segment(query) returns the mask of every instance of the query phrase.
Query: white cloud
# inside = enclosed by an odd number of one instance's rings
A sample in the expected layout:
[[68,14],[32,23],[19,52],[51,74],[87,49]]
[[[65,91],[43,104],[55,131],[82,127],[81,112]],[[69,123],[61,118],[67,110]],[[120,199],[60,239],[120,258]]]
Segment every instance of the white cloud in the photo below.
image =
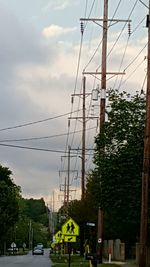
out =
[[58,25],[55,25],[53,24],[49,26],[44,28],[42,32],[43,34],[46,38],[59,36],[60,35],[75,31],[76,29],[76,27],[70,28],[64,28]]
[[69,6],[69,1],[67,0],[61,1],[63,0],[52,0],[43,8],[43,12],[45,13],[49,11],[50,9],[57,10],[63,10]]

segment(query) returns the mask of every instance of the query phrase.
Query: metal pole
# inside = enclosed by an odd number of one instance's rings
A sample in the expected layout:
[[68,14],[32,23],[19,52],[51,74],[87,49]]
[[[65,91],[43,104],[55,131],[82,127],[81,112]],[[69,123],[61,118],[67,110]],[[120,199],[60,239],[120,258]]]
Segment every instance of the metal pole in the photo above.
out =
[[148,37],[148,46],[147,67],[147,83],[146,104],[146,113],[145,122],[144,143],[144,153],[143,162],[142,183],[142,190],[141,211],[141,218],[140,237],[140,244],[139,263],[139,267],[145,267],[146,265],[146,252],[147,236],[147,232],[148,212],[148,189],[149,183],[148,185],[149,176],[150,156],[150,0],[149,3],[149,14],[147,17]]

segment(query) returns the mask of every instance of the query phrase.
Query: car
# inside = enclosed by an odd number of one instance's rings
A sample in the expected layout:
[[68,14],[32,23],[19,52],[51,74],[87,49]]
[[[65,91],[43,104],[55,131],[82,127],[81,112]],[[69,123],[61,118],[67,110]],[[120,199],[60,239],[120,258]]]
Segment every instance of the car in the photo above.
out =
[[35,246],[42,249],[43,249],[43,244],[41,243],[39,243]]
[[44,250],[39,247],[35,247],[32,252],[32,255],[44,255]]
[[44,247],[42,243],[38,243],[36,246],[36,247],[41,249],[43,252],[44,254]]

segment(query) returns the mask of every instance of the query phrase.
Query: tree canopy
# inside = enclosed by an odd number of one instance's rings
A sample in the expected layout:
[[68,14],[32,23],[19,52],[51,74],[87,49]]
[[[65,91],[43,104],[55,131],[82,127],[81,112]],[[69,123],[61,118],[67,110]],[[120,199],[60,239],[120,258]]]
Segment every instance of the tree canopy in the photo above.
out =
[[6,236],[7,232],[14,226],[18,219],[19,215],[19,206],[18,202],[20,197],[20,189],[13,181],[11,177],[12,173],[10,169],[6,167],[2,167],[0,164],[0,237],[1,237],[0,241],[2,242],[2,241]]
[[[141,189],[141,181],[142,173],[144,129],[145,103],[145,96],[143,95],[137,94],[131,97],[124,92],[120,93],[114,90],[110,90],[108,94],[108,104],[106,112],[106,121],[103,126],[100,133],[95,140],[95,152],[94,157],[95,169],[91,171],[88,177],[87,190],[87,199],[91,200],[96,211],[99,205],[103,208],[105,215],[105,238],[118,238],[131,243],[136,241],[139,236]],[[101,148],[104,147],[104,153],[101,153]]]

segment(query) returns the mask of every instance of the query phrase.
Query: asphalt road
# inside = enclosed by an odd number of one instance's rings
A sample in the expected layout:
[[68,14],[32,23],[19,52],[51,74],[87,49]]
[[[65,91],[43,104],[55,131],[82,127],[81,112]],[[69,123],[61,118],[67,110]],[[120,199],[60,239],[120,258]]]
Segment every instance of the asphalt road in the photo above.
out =
[[44,255],[32,255],[31,251],[28,255],[20,256],[8,256],[0,257],[0,267],[26,267],[24,266],[31,267],[50,267],[52,266],[51,262],[49,258],[49,250],[47,249],[44,250]]

